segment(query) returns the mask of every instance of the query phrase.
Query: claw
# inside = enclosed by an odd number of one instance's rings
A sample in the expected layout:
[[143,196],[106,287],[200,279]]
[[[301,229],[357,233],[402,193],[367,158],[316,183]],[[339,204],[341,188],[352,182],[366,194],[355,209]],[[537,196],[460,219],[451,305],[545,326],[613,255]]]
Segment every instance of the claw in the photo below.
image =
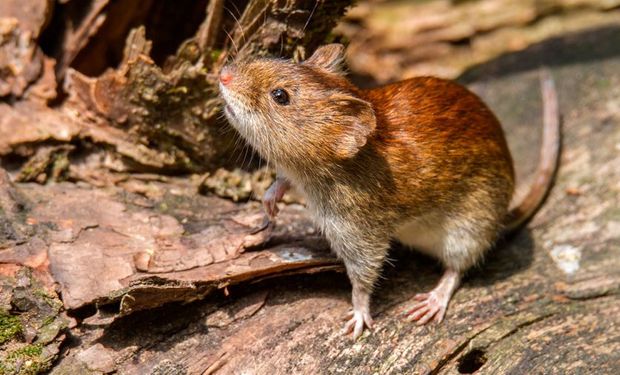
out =
[[406,320],[410,322],[416,321],[419,326],[427,323],[432,320],[438,323],[442,321],[449,299],[441,298],[438,297],[435,292],[431,292],[417,295],[413,299],[417,301],[422,301],[415,304],[411,307],[408,310],[405,314],[407,316]]
[[277,205],[277,202],[274,197],[270,199],[267,199],[263,202],[266,214],[270,219],[274,219],[277,215],[279,213],[279,209]]
[[261,232],[267,229],[272,229],[275,224],[270,220],[268,216],[265,216],[263,223],[259,226],[255,228],[253,228],[249,233],[253,235]]
[[422,303],[423,304],[418,304],[411,309],[411,310],[406,313],[407,316],[405,320],[409,322],[416,321],[426,314],[429,310],[429,308],[426,304]]
[[445,316],[446,310],[447,309],[440,309],[435,315],[433,319],[433,323],[438,324],[442,322]]
[[427,310],[425,314],[420,318],[418,320],[416,324],[421,325],[423,325],[427,323],[437,314],[440,309],[438,306],[433,306],[428,310]]
[[343,328],[343,334],[347,335],[351,333],[353,330],[357,321],[355,321],[357,320],[352,318],[346,322]]
[[357,311],[351,311],[346,315],[351,317],[345,325],[343,329],[343,333],[347,335],[351,333],[353,340],[357,340],[361,336],[363,331],[365,327],[372,330],[374,322],[368,313]]
[[290,188],[290,183],[288,180],[281,178],[277,178],[275,182],[271,185],[265,193],[262,201],[267,217],[273,221],[279,212],[279,209],[277,205],[277,201],[281,200],[286,191]]
[[427,306],[425,302],[420,302],[418,303],[417,303],[410,308],[409,309],[405,314],[405,315],[409,315]]
[[445,272],[437,286],[431,291],[427,293],[421,293],[414,296],[413,300],[418,301],[406,310],[405,314],[407,322],[416,321],[418,325],[423,325],[430,322],[439,323],[443,320],[450,300],[460,281],[460,274],[448,268]]

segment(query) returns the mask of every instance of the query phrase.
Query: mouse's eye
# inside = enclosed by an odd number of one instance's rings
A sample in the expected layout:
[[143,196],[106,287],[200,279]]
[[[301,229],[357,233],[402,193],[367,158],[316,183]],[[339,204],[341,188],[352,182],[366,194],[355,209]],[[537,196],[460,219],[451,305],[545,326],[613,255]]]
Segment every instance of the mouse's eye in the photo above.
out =
[[279,88],[271,91],[271,95],[274,100],[279,104],[281,105],[285,105],[289,104],[289,96],[286,90]]

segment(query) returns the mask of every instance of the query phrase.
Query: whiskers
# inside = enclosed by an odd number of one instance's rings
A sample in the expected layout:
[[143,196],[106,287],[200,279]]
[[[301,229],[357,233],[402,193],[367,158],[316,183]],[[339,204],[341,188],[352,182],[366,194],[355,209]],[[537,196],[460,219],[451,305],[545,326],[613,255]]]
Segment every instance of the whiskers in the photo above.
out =
[[316,0],[313,8],[302,30],[302,34],[305,33],[306,29],[308,26],[317,8],[319,2],[320,1]]
[[[243,39],[243,43],[242,48],[247,42],[247,40],[245,35],[245,31],[239,20],[239,19],[229,8],[225,7],[224,8],[230,15],[234,20],[236,24],[236,28],[240,31],[242,39]],[[242,15],[241,14],[238,9],[234,3],[230,3],[235,7],[240,17]]]
[[[231,43],[234,49],[234,54],[237,55],[239,54],[239,50],[238,46],[228,31],[224,28],[222,28],[222,29],[227,36]],[[227,59],[227,63],[229,62],[228,59],[232,58],[233,56],[229,53],[228,52]]]

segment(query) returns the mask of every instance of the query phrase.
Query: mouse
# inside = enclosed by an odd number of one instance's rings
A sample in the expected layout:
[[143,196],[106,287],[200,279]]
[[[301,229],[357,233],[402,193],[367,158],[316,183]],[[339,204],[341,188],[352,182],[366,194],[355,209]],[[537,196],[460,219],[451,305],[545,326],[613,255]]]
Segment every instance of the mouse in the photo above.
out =
[[278,213],[277,202],[292,185],[304,196],[312,218],[344,265],[352,287],[351,308],[342,331],[356,339],[374,324],[370,309],[370,301],[393,240],[439,260],[445,269],[436,286],[428,292],[415,295],[404,310],[405,319],[419,324],[440,323],[444,318],[450,301],[466,271],[478,264],[499,239],[516,232],[537,212],[550,190],[559,164],[560,146],[560,118],[554,82],[546,68],[540,73],[544,109],[541,152],[533,183],[521,201],[511,205],[515,188],[514,165],[503,130],[497,118],[476,94],[456,82],[429,76],[417,77],[368,89],[359,88],[347,78],[344,66],[345,48],[340,43],[320,46],[306,61],[296,62],[285,59],[263,57],[235,61],[222,68],[219,75],[219,88],[227,120],[263,159],[277,170],[278,177],[262,198],[266,217],[273,221]]

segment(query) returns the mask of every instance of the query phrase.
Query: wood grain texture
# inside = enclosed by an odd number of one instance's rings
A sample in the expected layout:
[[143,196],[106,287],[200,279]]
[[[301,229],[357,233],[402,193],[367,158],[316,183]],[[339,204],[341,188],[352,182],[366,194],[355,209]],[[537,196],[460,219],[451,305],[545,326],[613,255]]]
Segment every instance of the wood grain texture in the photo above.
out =
[[[182,374],[218,373],[287,374],[293,373],[444,374],[469,373],[484,374],[511,373],[613,373],[620,364],[619,330],[620,262],[619,168],[620,122],[619,102],[620,60],[616,57],[584,64],[563,64],[551,69],[558,86],[564,119],[564,148],[558,181],[542,210],[527,227],[509,242],[500,243],[489,255],[485,263],[469,273],[450,306],[446,319],[440,326],[420,327],[405,322],[399,313],[413,295],[432,286],[440,276],[440,267],[430,260],[395,247],[392,253],[393,265],[385,266],[384,278],[374,296],[376,329],[354,344],[340,333],[341,320],[349,308],[350,287],[345,275],[328,273],[272,279],[256,284],[228,288],[228,295],[215,294],[203,301],[184,306],[170,305],[117,320],[111,325],[86,324],[75,332],[83,342],[62,358],[53,373],[66,373],[85,366],[77,354],[97,343],[114,358],[116,371],[131,374],[168,372]],[[507,131],[509,144],[517,161],[517,177],[523,184],[535,166],[541,122],[538,72],[525,70],[471,85],[494,108]],[[515,67],[503,60],[489,66],[491,72],[501,68],[510,71]],[[557,52],[552,48],[528,51],[536,56],[541,51]]]

